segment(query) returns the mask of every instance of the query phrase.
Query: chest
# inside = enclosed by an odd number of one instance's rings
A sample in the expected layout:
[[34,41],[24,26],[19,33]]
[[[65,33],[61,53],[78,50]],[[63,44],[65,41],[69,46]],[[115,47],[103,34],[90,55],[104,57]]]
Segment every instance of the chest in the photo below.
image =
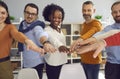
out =
[[5,39],[9,39],[12,38],[11,33],[10,35],[10,30],[6,28],[7,29],[2,29],[4,30],[0,31],[0,41]]
[[0,43],[1,45],[10,43],[11,41],[12,43],[12,39],[13,40],[11,35],[9,31],[10,30],[3,30],[5,31],[0,31]]

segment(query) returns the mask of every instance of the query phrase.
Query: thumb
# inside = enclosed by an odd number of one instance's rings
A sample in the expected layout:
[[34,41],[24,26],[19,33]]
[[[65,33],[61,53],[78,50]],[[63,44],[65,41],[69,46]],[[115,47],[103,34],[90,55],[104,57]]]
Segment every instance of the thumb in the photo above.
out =
[[104,48],[101,47],[97,49],[93,55],[93,58],[96,58],[102,50]]

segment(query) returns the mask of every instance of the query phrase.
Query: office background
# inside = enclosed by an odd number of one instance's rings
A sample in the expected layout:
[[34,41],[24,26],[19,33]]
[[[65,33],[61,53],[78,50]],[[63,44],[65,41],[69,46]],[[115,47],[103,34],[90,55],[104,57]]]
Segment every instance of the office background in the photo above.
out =
[[[82,23],[84,21],[82,15],[81,11],[82,3],[87,0],[2,0],[7,3],[10,11],[10,15],[14,16],[16,19],[23,18],[23,12],[24,6],[28,3],[34,3],[38,5],[39,7],[39,19],[44,21],[43,16],[42,18],[42,13],[43,9],[47,4],[54,3],[59,5],[63,7],[65,11],[65,16],[64,23]],[[113,3],[114,2],[118,0],[90,0],[94,2],[96,10],[96,13],[93,15],[102,15],[103,17],[102,21],[103,20],[112,20],[111,12],[110,8],[111,10],[111,6]]]

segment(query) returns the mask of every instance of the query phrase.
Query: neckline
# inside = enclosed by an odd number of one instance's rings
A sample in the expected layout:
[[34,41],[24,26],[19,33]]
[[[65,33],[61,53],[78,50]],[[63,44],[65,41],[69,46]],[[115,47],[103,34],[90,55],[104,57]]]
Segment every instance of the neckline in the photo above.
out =
[[[60,33],[61,33],[61,28],[54,28],[50,23],[50,27]],[[58,25],[57,27],[59,27]]]
[[5,23],[3,26],[0,26],[1,27],[0,30],[0,31],[5,30],[3,29],[7,26],[6,25]]

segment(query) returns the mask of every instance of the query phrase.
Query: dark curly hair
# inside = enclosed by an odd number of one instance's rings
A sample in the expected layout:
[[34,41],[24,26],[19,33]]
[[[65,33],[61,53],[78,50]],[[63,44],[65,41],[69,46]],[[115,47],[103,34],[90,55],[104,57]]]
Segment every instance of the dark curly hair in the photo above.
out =
[[43,16],[46,21],[50,22],[49,16],[53,15],[56,10],[58,10],[62,12],[62,22],[64,18],[64,13],[65,15],[63,8],[57,5],[52,3],[52,4],[47,5],[44,9],[43,12],[42,16]]

